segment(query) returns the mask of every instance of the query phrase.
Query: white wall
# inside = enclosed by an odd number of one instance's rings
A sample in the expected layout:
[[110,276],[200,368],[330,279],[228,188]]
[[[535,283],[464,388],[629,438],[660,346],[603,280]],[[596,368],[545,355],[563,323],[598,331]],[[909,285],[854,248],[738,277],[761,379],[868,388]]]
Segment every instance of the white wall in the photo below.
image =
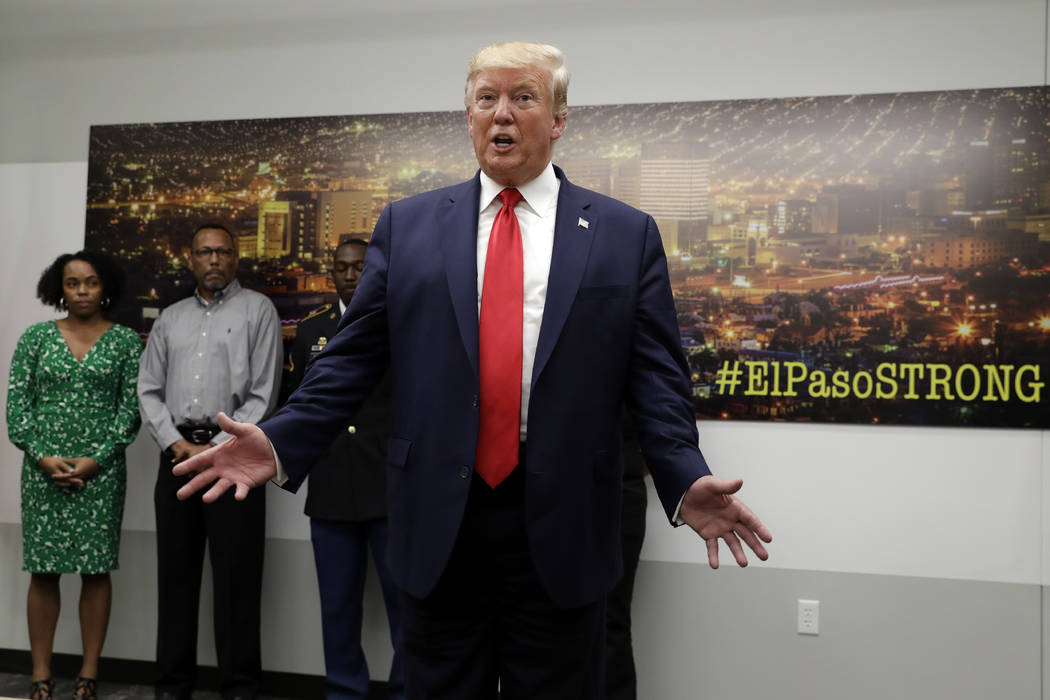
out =
[[[476,48],[504,37],[554,42],[566,51],[573,76],[569,105],[949,89],[1042,84],[1046,73],[1046,4],[1032,1],[803,2],[656,0],[637,10],[626,3],[569,1],[531,3],[405,0],[377,5],[335,2],[124,3],[65,0],[9,0],[0,7],[0,226],[8,255],[0,256],[7,322],[0,329],[0,370],[5,372],[17,335],[29,322],[49,316],[30,296],[37,275],[47,260],[82,243],[88,126],[103,123],[459,109],[465,61]],[[1038,697],[1042,672],[1041,587],[1050,582],[1050,524],[1044,523],[1050,448],[1045,432],[852,426],[715,423],[701,425],[702,447],[718,473],[746,478],[743,496],[775,531],[771,560],[759,570],[706,572],[701,548],[683,529],[671,530],[654,508],[639,578],[638,656],[643,697],[685,698],[699,675],[717,697],[877,697],[913,655],[923,656],[931,669],[958,668],[953,678],[915,676],[898,697],[987,697],[986,688],[997,687],[1003,697]],[[316,607],[304,520],[298,499],[273,491],[268,529],[266,667],[318,673],[316,629]],[[131,449],[126,543],[117,589],[137,592],[125,599],[134,612],[117,610],[107,655],[152,658],[151,489],[157,459],[145,436]],[[0,648],[26,648],[22,605],[25,576],[0,576]],[[0,445],[0,522],[17,529],[18,453]],[[822,597],[828,633],[815,640],[797,637],[792,627],[795,597]],[[734,652],[779,673],[735,685]],[[0,571],[18,567],[17,537],[0,536]],[[67,613],[60,628],[59,651],[76,651],[76,625]],[[384,664],[381,621],[368,631],[372,656]],[[961,629],[977,612],[983,626],[968,639]],[[897,638],[883,623],[899,616],[908,631]],[[808,687],[804,679],[818,675],[827,682]],[[296,641],[291,653],[279,643],[290,636]],[[887,661],[873,668],[864,659]]]
[[[738,423],[702,423],[701,446],[717,472],[745,478],[744,498],[774,531],[773,556],[762,566],[802,570],[924,577],[1027,584],[1044,583],[1039,528],[1045,498],[1042,486],[1044,440],[1041,431],[985,430],[889,426]],[[687,531],[669,531],[659,510],[651,508],[643,557],[653,560],[704,563],[706,555]]]

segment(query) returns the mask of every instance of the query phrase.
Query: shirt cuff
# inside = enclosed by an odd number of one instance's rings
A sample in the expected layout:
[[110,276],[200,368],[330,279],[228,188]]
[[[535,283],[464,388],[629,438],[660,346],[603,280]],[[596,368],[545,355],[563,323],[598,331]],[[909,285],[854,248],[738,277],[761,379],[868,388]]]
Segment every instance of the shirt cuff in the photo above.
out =
[[681,519],[680,515],[680,511],[682,503],[684,499],[685,494],[683,493],[674,512],[672,522],[675,527],[685,524],[685,521]]
[[271,441],[270,445],[273,455],[276,467],[276,475],[270,480],[277,486],[282,486],[287,482],[289,478],[287,474],[284,470],[281,462]]
[[161,429],[157,437],[157,443],[162,451],[171,447],[176,442],[184,438],[172,424]]

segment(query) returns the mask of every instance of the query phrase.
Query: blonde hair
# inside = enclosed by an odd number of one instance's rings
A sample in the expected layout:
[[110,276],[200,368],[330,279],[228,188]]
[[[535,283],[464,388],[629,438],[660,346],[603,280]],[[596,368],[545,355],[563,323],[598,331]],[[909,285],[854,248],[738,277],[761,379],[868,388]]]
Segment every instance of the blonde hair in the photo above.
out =
[[464,101],[466,108],[472,105],[472,90],[478,74],[486,70],[500,68],[521,68],[539,67],[548,71],[551,77],[550,85],[553,113],[563,115],[567,113],[567,91],[569,80],[569,73],[564,64],[564,55],[560,49],[550,45],[527,42],[499,42],[479,50],[469,62]]

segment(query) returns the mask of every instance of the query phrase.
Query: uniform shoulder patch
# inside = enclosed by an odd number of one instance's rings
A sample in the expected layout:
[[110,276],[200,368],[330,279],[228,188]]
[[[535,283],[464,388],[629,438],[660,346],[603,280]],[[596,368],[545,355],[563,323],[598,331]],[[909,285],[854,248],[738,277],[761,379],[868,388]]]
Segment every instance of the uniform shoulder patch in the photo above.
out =
[[300,320],[300,323],[306,321],[323,314],[330,310],[333,306],[330,304],[325,304],[308,313],[305,317]]

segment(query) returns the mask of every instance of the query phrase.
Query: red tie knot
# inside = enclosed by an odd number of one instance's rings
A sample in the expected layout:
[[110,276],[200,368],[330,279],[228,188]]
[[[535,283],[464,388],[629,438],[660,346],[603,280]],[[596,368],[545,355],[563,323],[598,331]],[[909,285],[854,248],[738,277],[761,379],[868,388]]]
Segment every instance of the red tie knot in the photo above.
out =
[[498,196],[503,203],[503,206],[513,209],[523,198],[520,192],[514,188],[505,188],[500,192]]

